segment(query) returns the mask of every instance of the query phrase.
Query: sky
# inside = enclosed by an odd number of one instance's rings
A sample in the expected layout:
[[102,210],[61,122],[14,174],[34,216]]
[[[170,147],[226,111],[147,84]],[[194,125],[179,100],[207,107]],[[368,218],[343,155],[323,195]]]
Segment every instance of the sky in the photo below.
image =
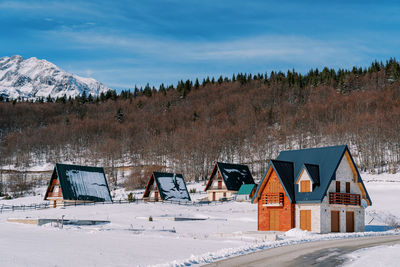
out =
[[133,88],[137,86],[167,84],[175,84],[180,80],[224,76],[231,77],[233,73],[263,73],[273,71],[286,71],[290,69],[305,73],[312,68],[350,68],[354,66],[367,67],[373,60],[384,61],[391,57],[400,58],[400,3],[396,1],[304,1],[200,0],[162,0],[109,1],[87,0],[51,1],[43,0],[27,1],[22,0],[0,1],[0,56],[20,55],[26,58],[35,57],[48,60],[66,71],[85,77],[92,77],[117,90]]

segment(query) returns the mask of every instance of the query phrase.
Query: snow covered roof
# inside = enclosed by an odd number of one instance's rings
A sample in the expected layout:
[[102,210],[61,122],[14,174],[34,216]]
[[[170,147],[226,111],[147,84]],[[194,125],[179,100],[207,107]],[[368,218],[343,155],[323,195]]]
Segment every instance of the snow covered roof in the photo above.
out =
[[254,180],[249,169],[246,165],[226,163],[217,162],[210,177],[209,181],[205,189],[206,191],[211,185],[211,181],[215,174],[218,168],[219,172],[220,172],[225,184],[227,189],[233,191],[238,191],[243,184],[255,184]]
[[152,176],[151,176],[145,191],[144,197],[148,197],[151,188],[155,181],[162,200],[180,200],[191,201],[191,199],[187,189],[185,181],[182,174],[178,174],[158,172],[153,172]]
[[[49,185],[50,186],[52,180],[58,178],[62,195],[64,200],[78,200],[103,202],[111,202],[112,200],[103,168],[74,165],[56,164]],[[46,199],[49,192],[46,192],[45,199]]]

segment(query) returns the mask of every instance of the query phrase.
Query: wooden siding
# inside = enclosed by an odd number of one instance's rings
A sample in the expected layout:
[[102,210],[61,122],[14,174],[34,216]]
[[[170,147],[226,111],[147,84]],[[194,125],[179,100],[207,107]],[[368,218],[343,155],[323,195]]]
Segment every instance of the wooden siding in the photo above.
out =
[[[295,211],[294,204],[291,204],[289,199],[284,190],[274,170],[266,172],[268,176],[265,186],[260,194],[260,197],[258,201],[258,230],[263,231],[273,231],[271,230],[287,231],[295,227],[294,223],[294,219]],[[283,205],[272,206],[266,205],[264,200],[268,198],[268,194],[270,196],[275,195],[280,197],[274,200],[279,202]],[[283,201],[281,201],[281,196],[283,196]]]

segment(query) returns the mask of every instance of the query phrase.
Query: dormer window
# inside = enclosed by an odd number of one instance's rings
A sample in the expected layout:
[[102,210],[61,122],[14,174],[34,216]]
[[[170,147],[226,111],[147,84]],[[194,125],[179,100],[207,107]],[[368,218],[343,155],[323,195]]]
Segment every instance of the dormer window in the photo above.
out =
[[311,185],[310,180],[302,180],[304,181],[300,181],[300,192],[311,192]]
[[298,186],[298,192],[304,193],[311,192],[312,192],[315,187],[319,185],[319,168],[317,165],[309,164],[305,163],[298,176],[297,177],[296,183]]

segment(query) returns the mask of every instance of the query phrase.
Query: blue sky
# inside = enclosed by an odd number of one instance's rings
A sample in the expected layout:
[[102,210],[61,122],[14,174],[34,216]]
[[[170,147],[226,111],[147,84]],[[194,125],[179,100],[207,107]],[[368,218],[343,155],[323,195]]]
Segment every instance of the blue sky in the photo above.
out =
[[0,1],[0,56],[21,55],[25,58],[34,57],[49,60],[65,70],[82,76],[95,78],[115,89],[132,88],[136,85],[142,86],[148,83],[157,86],[161,83],[174,84],[179,80],[225,75],[230,77],[234,73],[244,72],[259,73],[281,70],[295,69],[303,73],[315,67],[349,68],[354,65],[367,66],[374,60],[385,60],[391,57],[400,58],[400,4],[395,1],[238,1],[197,0],[175,1],[138,0],[134,1],[96,1],[92,0],[78,1],[14,1]]

